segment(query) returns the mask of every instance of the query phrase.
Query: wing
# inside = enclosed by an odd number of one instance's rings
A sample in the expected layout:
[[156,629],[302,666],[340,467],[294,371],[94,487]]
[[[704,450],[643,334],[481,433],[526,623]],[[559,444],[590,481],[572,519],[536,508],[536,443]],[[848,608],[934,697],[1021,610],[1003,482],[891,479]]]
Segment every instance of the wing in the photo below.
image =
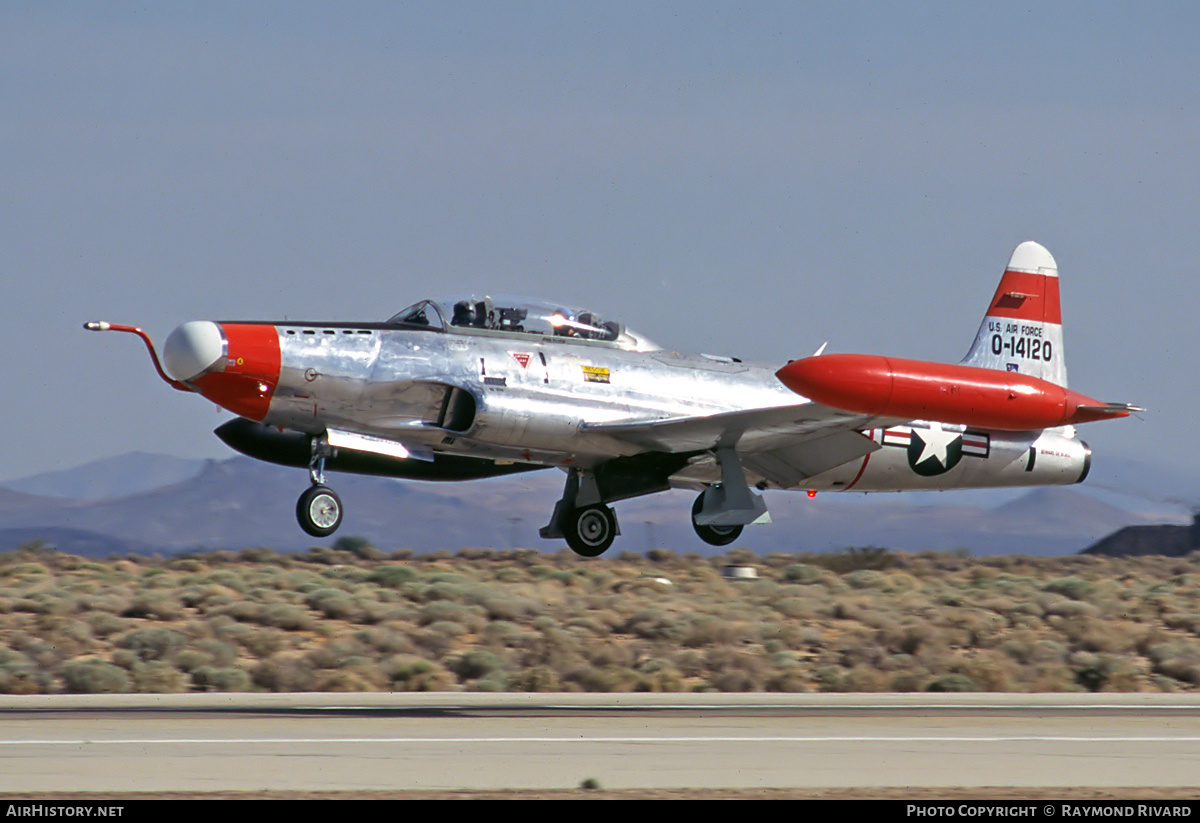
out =
[[671,453],[708,451],[723,447],[734,447],[745,468],[782,488],[791,488],[804,480],[875,451],[881,446],[861,432],[866,430],[894,425],[905,420],[849,413],[813,403],[791,405],[635,423],[582,424],[581,432],[605,436],[624,446],[633,446],[640,450]]

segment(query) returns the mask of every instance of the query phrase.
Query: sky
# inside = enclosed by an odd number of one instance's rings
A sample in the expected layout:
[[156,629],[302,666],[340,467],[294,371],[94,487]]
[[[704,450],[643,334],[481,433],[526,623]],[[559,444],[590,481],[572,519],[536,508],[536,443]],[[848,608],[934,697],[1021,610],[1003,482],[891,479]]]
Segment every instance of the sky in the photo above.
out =
[[230,416],[201,398],[175,392],[159,381],[137,339],[83,331],[87,319],[141,325],[158,341],[188,319],[383,319],[420,298],[474,292],[515,294],[592,307],[667,347],[777,363],[826,349],[955,362],[965,354],[1012,248],[1028,238],[1044,244],[1059,261],[1070,385],[1102,400],[1135,402],[1150,409],[1137,419],[1091,424],[1083,435],[1096,452],[1200,468],[1191,428],[1195,393],[1200,217],[1199,5],[1192,3],[380,3],[11,3],[0,4],[0,243],[8,322],[0,374],[9,420],[0,481],[136,450],[188,457],[232,456],[210,431]]

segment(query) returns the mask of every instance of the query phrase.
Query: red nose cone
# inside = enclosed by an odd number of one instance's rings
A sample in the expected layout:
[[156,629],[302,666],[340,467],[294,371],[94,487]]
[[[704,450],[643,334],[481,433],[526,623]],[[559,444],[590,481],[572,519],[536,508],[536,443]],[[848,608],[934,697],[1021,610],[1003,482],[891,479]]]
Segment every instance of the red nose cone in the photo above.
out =
[[254,420],[261,420],[266,416],[273,393],[278,383],[281,361],[280,347],[278,333],[274,326],[223,322],[220,326],[227,345],[224,362],[190,382],[199,388],[204,397],[241,416]]

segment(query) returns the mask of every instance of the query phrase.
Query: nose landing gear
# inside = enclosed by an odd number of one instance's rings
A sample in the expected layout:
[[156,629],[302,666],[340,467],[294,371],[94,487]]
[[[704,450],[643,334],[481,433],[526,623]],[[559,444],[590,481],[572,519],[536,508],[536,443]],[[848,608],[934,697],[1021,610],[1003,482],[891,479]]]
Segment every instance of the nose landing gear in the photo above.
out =
[[311,443],[312,453],[309,468],[312,485],[298,498],[296,511],[299,524],[308,535],[320,538],[328,537],[336,531],[342,521],[343,509],[340,499],[334,491],[324,484],[324,460],[334,453],[324,437],[313,437]]
[[300,497],[297,503],[297,518],[300,526],[309,535],[320,538],[327,537],[336,531],[342,521],[342,505],[340,499],[332,489],[319,483],[308,488]]

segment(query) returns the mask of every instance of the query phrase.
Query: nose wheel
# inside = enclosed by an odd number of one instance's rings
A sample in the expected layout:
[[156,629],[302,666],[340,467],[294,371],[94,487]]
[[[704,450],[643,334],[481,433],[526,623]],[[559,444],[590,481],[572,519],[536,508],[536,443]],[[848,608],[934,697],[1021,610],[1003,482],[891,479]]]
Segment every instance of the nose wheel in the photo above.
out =
[[297,503],[297,518],[300,526],[309,535],[320,538],[327,537],[336,531],[342,520],[342,505],[339,497],[331,488],[319,484],[312,486],[301,495]]

